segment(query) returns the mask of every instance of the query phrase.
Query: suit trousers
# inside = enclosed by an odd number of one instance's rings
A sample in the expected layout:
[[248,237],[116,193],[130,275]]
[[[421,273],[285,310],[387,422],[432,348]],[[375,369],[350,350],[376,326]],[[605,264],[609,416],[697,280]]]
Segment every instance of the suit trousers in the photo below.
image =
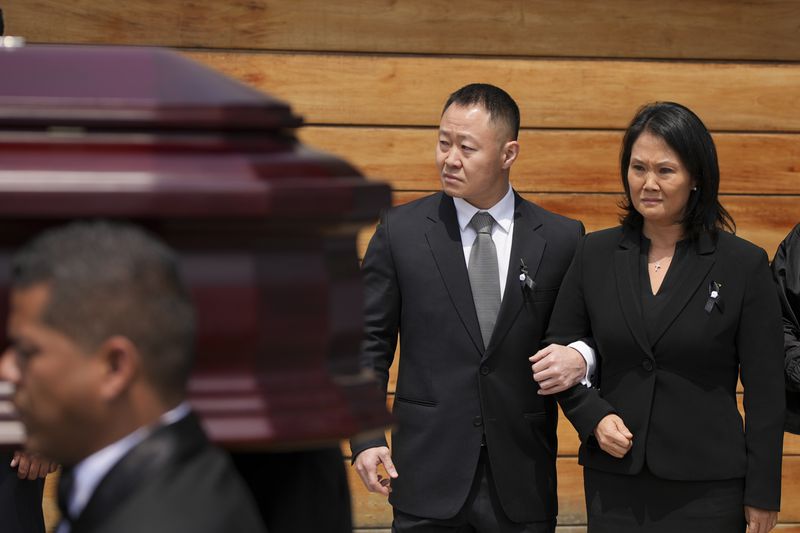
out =
[[441,520],[419,517],[394,509],[394,518],[392,526],[392,533],[554,533],[556,524],[556,520],[542,522],[516,523],[509,519],[503,509],[497,494],[486,447],[482,446],[481,452],[475,476],[466,501],[463,507],[453,518]]

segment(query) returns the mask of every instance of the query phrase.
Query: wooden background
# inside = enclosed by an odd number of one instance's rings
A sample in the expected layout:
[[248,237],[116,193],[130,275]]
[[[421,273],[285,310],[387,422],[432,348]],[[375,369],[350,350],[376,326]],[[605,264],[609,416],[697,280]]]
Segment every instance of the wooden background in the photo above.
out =
[[[441,106],[450,92],[469,82],[489,82],[505,88],[520,104],[522,116],[521,155],[511,175],[515,189],[549,209],[583,220],[590,231],[616,224],[620,186],[617,165],[622,130],[640,105],[657,100],[674,100],[693,108],[712,130],[718,146],[722,170],[722,200],[738,224],[738,234],[763,246],[772,257],[778,243],[800,218],[800,1],[674,0],[670,2],[629,0],[582,1],[578,0],[283,0],[4,0],[7,34],[25,36],[29,42],[175,46],[188,56],[290,102],[308,123],[299,136],[304,142],[342,156],[359,166],[371,179],[389,180],[395,189],[394,203],[402,203],[439,189],[433,157]],[[560,423],[559,533],[585,532],[581,473],[576,463],[577,438],[567,422]],[[781,532],[800,532],[800,438],[786,436]],[[390,510],[381,496],[368,495],[350,470],[357,531],[388,533]],[[362,251],[373,229],[368,227],[359,238]]]

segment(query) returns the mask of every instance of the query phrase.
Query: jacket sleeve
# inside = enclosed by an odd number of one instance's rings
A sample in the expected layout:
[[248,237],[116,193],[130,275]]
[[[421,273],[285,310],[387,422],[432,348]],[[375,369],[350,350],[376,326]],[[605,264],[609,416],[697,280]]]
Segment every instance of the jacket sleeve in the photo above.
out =
[[[571,264],[563,279],[551,317],[546,337],[546,344],[552,343],[565,345],[578,340],[586,340],[594,338],[584,298],[583,262],[586,236],[579,243]],[[602,418],[614,411],[613,407],[599,395],[597,386],[602,378],[599,371],[602,364],[602,355],[597,351],[595,377],[592,388],[578,384],[555,396],[566,416],[578,432],[581,442],[585,442],[593,436],[594,429]]]
[[736,345],[739,358],[741,380],[744,388],[745,436],[747,459],[747,469],[745,479],[745,505],[777,511],[780,506],[781,470],[785,404],[783,380],[783,353],[780,308],[768,264],[766,253],[761,250],[757,255],[742,262],[741,267],[747,269],[746,283],[736,339]]
[[781,303],[783,324],[785,357],[784,366],[787,389],[800,393],[800,223],[789,234],[779,246],[772,263],[772,271],[774,280],[777,286],[779,299]]
[[[373,371],[378,382],[381,392],[386,395],[389,377],[389,369],[393,361],[398,337],[401,300],[399,287],[390,243],[388,213],[384,212],[366,251],[362,264],[362,277],[364,289],[364,336],[361,349],[361,362],[362,366]],[[386,438],[382,434],[372,438],[355,438],[350,441],[353,460],[362,451],[368,448],[387,445]]]

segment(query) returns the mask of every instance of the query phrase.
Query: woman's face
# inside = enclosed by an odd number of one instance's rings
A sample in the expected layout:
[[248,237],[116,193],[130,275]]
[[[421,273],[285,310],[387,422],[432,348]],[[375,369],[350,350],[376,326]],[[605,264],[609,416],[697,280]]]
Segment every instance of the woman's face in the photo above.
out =
[[645,130],[633,144],[627,175],[632,205],[643,217],[646,225],[666,226],[680,223],[692,188],[697,183],[689,175],[678,154],[660,137]]

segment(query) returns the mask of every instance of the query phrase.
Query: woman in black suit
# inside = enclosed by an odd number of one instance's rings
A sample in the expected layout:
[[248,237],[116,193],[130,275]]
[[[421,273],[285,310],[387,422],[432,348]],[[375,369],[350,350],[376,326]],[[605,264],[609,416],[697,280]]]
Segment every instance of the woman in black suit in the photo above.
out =
[[800,435],[800,223],[786,237],[779,246],[772,263],[773,276],[778,287],[779,299],[781,303],[783,318],[787,412],[786,413],[785,430]]
[[[765,533],[774,527],[779,509],[784,406],[782,333],[779,307],[765,251],[732,234],[733,221],[718,201],[719,171],[714,142],[700,119],[686,107],[671,102],[643,106],[626,131],[621,152],[621,175],[625,193],[623,225],[587,235],[578,248],[558,295],[547,336],[550,343],[563,344],[593,336],[599,357],[595,389],[578,385],[560,395],[559,402],[582,440],[578,461],[583,465],[589,533],[663,532],[732,533]],[[745,426],[737,408],[736,388],[739,375],[744,386]]]

